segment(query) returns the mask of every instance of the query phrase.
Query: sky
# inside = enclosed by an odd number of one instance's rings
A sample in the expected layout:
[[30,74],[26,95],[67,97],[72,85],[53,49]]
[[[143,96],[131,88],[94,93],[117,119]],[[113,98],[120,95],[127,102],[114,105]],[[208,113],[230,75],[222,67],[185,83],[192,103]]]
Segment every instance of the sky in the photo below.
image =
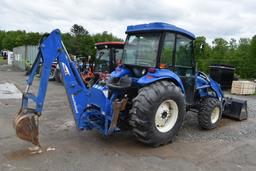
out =
[[247,37],[251,37],[256,34],[256,0],[167,0],[32,0],[0,0],[0,30],[25,30],[31,32],[49,32],[57,27],[63,32],[69,32],[73,24],[77,24],[81,25],[88,30],[92,35],[100,32],[107,31],[121,38],[125,39],[125,31],[127,26],[152,22],[164,22],[172,24],[185,29],[193,33],[197,36],[204,36],[211,40],[215,38],[222,37],[226,39],[235,38],[237,39]]

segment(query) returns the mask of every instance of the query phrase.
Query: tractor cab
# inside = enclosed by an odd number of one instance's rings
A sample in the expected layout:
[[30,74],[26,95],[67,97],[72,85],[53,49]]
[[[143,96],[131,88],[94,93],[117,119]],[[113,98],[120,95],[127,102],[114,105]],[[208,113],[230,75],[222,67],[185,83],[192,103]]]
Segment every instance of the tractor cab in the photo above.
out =
[[[127,36],[125,44],[124,49],[122,60],[124,67],[130,71],[130,76],[136,78],[138,83],[142,86],[156,80],[157,78],[168,79],[171,81],[176,82],[182,89],[184,85],[184,92],[186,95],[186,101],[188,104],[193,103],[194,94],[195,90],[195,64],[193,50],[193,40],[196,38],[193,34],[185,30],[169,24],[163,23],[151,23],[149,24],[145,24],[132,26],[128,26],[126,32]],[[180,79],[176,79],[177,75]]]
[[109,73],[113,71],[116,66],[118,61],[121,59],[124,45],[124,42],[101,42],[95,44],[97,50],[96,55],[96,60],[95,65],[94,72],[107,72]]

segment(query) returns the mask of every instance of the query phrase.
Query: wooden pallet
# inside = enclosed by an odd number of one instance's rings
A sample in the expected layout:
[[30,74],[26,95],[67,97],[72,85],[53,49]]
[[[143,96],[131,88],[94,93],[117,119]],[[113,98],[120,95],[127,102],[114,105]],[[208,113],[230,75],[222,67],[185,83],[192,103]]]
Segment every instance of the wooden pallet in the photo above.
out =
[[231,93],[233,94],[246,95],[250,95],[255,93],[255,83],[250,81],[234,81],[232,82],[232,86]]

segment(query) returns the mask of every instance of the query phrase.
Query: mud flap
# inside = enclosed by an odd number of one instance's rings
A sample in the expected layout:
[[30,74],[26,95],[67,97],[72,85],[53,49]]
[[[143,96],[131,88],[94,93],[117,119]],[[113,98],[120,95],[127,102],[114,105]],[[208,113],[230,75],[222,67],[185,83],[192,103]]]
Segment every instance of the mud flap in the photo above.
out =
[[248,118],[247,101],[245,100],[236,99],[232,98],[225,98],[225,102],[224,107],[223,116],[228,117],[232,119],[239,120],[239,121],[244,120],[246,120]]

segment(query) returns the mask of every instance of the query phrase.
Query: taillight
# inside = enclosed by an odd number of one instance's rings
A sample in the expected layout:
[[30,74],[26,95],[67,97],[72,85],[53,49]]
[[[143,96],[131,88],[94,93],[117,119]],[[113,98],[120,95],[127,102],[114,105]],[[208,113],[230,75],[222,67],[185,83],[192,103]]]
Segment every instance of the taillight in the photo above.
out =
[[154,68],[148,68],[148,72],[153,73],[157,72],[156,71],[156,69]]
[[163,69],[167,68],[167,64],[161,63],[160,64],[159,68],[162,69]]

